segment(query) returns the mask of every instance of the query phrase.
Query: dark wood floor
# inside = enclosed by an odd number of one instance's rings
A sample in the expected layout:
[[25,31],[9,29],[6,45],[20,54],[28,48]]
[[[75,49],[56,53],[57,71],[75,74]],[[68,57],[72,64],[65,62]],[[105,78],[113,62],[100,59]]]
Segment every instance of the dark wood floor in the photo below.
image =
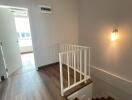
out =
[[0,100],[65,100],[65,98],[61,97],[60,93],[60,89],[59,72],[59,68],[58,64],[50,66],[49,66],[42,68],[38,71],[32,70],[27,72],[14,75],[10,76],[9,79],[1,83],[0,84]]

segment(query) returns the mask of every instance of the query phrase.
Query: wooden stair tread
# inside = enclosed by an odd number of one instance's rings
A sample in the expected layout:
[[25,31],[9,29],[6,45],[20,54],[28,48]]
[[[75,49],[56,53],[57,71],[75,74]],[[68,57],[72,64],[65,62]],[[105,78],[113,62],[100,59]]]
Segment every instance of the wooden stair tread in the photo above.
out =
[[67,97],[81,89],[86,86],[92,83],[92,81],[93,80],[89,79],[87,80],[86,81],[86,82],[81,83],[78,85],[72,88],[66,92],[65,92],[64,96]]
[[114,99],[113,98],[108,96],[107,98],[102,97],[100,98],[92,98],[92,100],[116,100]]
[[74,98],[76,99],[72,99],[75,100],[80,100],[78,98]]

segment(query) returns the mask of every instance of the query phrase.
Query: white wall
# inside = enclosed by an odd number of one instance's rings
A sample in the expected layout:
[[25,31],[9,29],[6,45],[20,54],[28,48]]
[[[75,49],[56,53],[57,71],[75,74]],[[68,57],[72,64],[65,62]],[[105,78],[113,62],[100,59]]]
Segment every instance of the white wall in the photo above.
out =
[[[61,43],[75,43],[77,42],[78,34],[78,1],[76,0],[1,0],[0,3],[2,5],[16,6],[29,8],[29,15],[30,19],[32,36],[33,40],[34,52],[36,64],[36,66],[40,66],[44,65],[58,61],[58,57],[57,50],[55,50],[56,44]],[[42,14],[39,9],[39,5],[49,5],[52,7],[53,13],[49,15],[47,14]]]
[[[132,81],[132,55],[132,50],[131,46],[132,40],[132,27],[131,29],[132,23],[132,15],[131,11],[132,7],[132,1],[130,0],[80,0],[80,18],[79,22],[80,27],[79,36],[79,43],[84,45],[91,46],[92,48],[92,64],[98,68],[102,69],[116,75],[121,77],[127,80]],[[119,28],[120,39],[118,41],[114,42],[113,43],[110,39],[110,33],[112,32],[114,24],[115,26],[116,24]]]

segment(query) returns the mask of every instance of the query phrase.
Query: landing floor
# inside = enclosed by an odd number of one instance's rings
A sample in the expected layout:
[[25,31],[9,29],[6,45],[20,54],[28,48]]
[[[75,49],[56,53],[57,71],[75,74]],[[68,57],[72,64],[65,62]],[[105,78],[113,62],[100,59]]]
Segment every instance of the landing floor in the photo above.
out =
[[9,77],[9,79],[1,83],[0,84],[0,100],[65,100],[65,98],[61,97],[60,92],[59,69],[59,65],[57,64],[55,65],[49,66],[42,68],[38,71],[35,70],[29,71],[22,73],[16,74]]

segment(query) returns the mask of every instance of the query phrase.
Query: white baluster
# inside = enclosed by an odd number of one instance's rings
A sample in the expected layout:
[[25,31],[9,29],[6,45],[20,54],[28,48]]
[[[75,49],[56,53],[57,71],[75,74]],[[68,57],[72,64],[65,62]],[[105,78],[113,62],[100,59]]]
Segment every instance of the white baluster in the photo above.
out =
[[63,84],[63,73],[62,66],[62,62],[61,58],[62,60],[62,56],[59,52],[59,56],[60,68],[60,78],[61,90],[61,96],[64,96],[63,87],[64,89]]
[[76,52],[74,50],[74,83],[76,83]]
[[82,50],[80,50],[80,82],[82,79]]
[[67,67],[68,79],[68,88],[70,85],[70,76],[69,63],[69,53],[67,53]]
[[84,77],[86,81],[87,79],[87,49],[85,49],[84,52]]
[[72,67],[74,67],[74,46],[72,44]]
[[89,47],[89,76],[90,78],[90,73],[91,61],[90,62],[91,56],[91,51]]

